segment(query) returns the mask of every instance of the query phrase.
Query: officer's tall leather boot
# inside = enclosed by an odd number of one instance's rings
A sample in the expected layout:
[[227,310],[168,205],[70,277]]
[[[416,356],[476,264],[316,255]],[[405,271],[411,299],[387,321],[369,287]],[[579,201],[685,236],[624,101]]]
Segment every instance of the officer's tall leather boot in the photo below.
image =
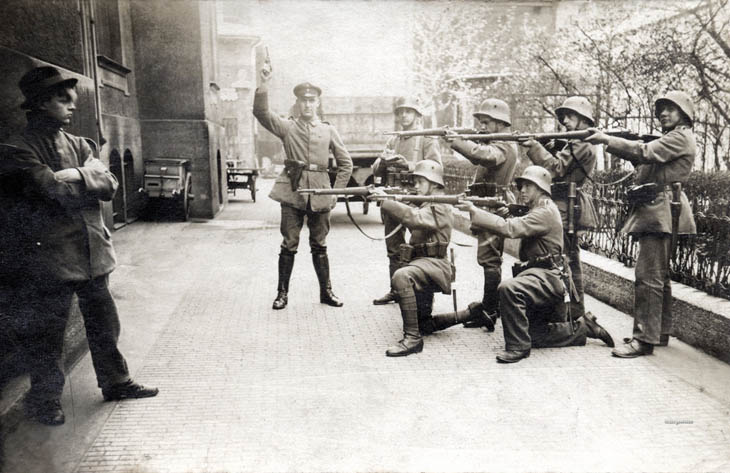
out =
[[278,269],[278,281],[277,296],[271,307],[275,310],[280,310],[285,308],[288,302],[288,295],[289,283],[294,261],[295,253],[282,249],[279,256]]
[[417,353],[423,351],[423,341],[419,330],[418,321],[418,312],[416,298],[414,291],[410,288],[407,290],[399,291],[399,302],[403,324],[404,337],[396,344],[390,347],[386,351],[386,356],[393,357],[397,357],[406,356],[413,353]]
[[465,323],[473,321],[479,323],[479,326],[486,326],[489,332],[494,331],[494,324],[496,320],[494,316],[487,314],[483,309],[482,303],[478,302],[474,302],[469,305],[467,309],[456,312],[435,315],[432,317],[433,331],[440,331],[460,323]]
[[499,316],[498,307],[499,302],[497,289],[501,281],[501,268],[484,267],[484,284],[482,304],[485,317],[476,317],[464,323],[464,328],[473,328],[486,327],[489,332],[494,331],[494,324]]
[[329,270],[329,262],[326,252],[318,252],[316,253],[312,253],[313,263],[318,278],[320,289],[320,302],[335,307],[340,307],[344,305],[332,292]]
[[[388,293],[381,297],[373,300],[373,305],[383,305],[388,304],[392,302],[397,302],[397,295],[395,290],[391,287]],[[389,269],[390,280],[391,282],[394,274],[401,266],[398,257],[389,257]]]

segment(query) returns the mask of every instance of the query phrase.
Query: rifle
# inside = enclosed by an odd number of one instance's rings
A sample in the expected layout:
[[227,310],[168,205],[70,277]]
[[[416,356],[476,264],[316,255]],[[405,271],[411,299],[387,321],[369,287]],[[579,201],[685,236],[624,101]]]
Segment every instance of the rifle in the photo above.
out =
[[393,131],[383,132],[384,135],[391,135],[403,137],[420,136],[445,136],[449,134],[449,132],[454,132],[458,134],[480,134],[479,130],[472,128],[459,127],[455,128],[447,127],[440,127],[438,128],[432,128],[415,130],[399,131]]
[[[324,195],[339,195],[348,197],[353,196],[358,196],[366,199],[370,197],[375,186],[371,184],[367,186],[323,189],[299,189],[297,192],[301,194]],[[387,194],[395,194],[402,195],[407,193],[408,191],[401,187],[396,187],[384,186],[379,188],[384,190]]]
[[325,189],[300,189],[296,192],[302,194],[356,196],[371,200],[392,200],[400,202],[419,204],[426,203],[440,203],[454,205],[466,202],[471,202],[478,207],[491,210],[507,208],[511,216],[523,216],[529,212],[529,207],[519,204],[510,204],[496,197],[478,197],[465,194],[453,195],[416,195],[404,193],[403,189],[396,187],[381,187],[388,195],[373,195],[372,191],[376,186],[371,185],[367,186]]
[[495,197],[477,197],[464,194],[454,195],[413,195],[391,194],[383,196],[379,195],[369,196],[374,200],[392,200],[400,202],[419,204],[426,203],[440,203],[452,205],[456,205],[471,201],[477,207],[493,211],[506,207],[511,216],[518,217],[526,215],[529,211],[529,207],[519,204],[511,204]]
[[[445,135],[445,138],[458,138],[468,140],[484,142],[493,141],[504,141],[523,142],[531,139],[543,143],[552,140],[584,140],[593,134],[588,130],[578,130],[576,131],[533,133],[485,133],[467,134]],[[660,138],[656,135],[644,134],[638,134],[626,129],[610,129],[602,131],[607,135],[618,137],[634,141],[642,141],[647,143]]]

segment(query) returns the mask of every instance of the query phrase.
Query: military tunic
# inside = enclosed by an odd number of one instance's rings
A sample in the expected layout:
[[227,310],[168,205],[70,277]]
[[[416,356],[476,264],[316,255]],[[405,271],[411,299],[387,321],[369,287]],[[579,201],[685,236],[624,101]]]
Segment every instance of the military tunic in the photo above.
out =
[[[635,180],[636,184],[657,183],[660,189],[655,199],[649,202],[633,205],[622,231],[639,239],[639,251],[635,271],[634,320],[633,337],[647,343],[658,344],[662,335],[670,335],[672,327],[671,296],[671,281],[667,263],[671,247],[672,222],[670,204],[672,199],[671,182],[685,183],[690,175],[696,152],[695,139],[690,127],[678,126],[655,141],[644,143],[609,137],[606,151],[633,162],[637,171]],[[678,229],[679,235],[696,234],[696,228],[689,202],[683,190],[680,197],[681,207]]]
[[[428,159],[442,164],[439,144],[437,139],[421,136],[407,137],[393,136],[387,141],[385,150],[390,151],[395,155],[400,155],[404,157],[408,163],[411,171],[417,162]],[[391,277],[399,265],[397,261],[398,251],[401,244],[405,243],[405,228],[386,239],[386,249],[388,258],[391,260]],[[384,213],[383,217],[384,229],[384,234],[389,235],[394,231],[398,224],[398,222],[388,214]],[[385,165],[384,160],[379,160],[374,168],[374,173],[380,173],[380,167]]]
[[[409,244],[413,246],[437,242],[445,246],[449,245],[453,224],[453,216],[449,204],[425,203],[418,207],[414,207],[398,202],[387,200],[382,204],[382,210],[404,225],[411,233]],[[393,279],[401,277],[407,277],[411,279],[416,291],[424,291],[438,289],[447,294],[451,291],[452,266],[447,258],[427,257],[419,257],[407,263],[395,272]]]
[[[509,203],[515,203],[515,198],[509,187],[513,180],[518,157],[517,145],[513,143],[496,141],[488,144],[480,144],[470,141],[456,140],[450,145],[453,149],[463,155],[478,167],[474,183],[491,183],[496,185],[502,198]],[[476,233],[478,242],[477,255],[477,263],[483,267],[484,275],[484,285],[482,299],[483,309],[488,313],[493,313],[498,311],[498,299],[497,288],[501,280],[501,269],[504,246],[504,238],[489,232],[480,231]]]
[[[577,189],[577,219],[574,223],[575,231],[593,228],[597,227],[597,218],[591,197],[580,188],[593,172],[596,162],[596,147],[590,143],[579,141],[570,141],[554,156],[550,153],[540,144],[536,143],[528,149],[527,155],[534,164],[544,167],[551,173],[554,182],[576,183]],[[584,316],[584,290],[580,257],[579,241],[576,235],[568,236],[568,202],[567,195],[553,195],[553,199],[556,203],[561,213],[564,233],[564,248],[567,253],[573,282],[580,300],[572,301],[571,310],[574,317],[578,318]]]
[[[335,128],[327,123],[316,119],[309,121],[301,119],[283,119],[268,109],[268,93],[264,90],[257,90],[254,99],[253,113],[261,125],[282,140],[287,160],[297,161],[304,165],[296,188],[331,189],[329,176],[327,172],[330,150],[334,155],[337,165],[337,175],[333,187],[346,187],[352,172],[352,160]],[[329,231],[329,211],[336,205],[336,197],[325,195],[302,195],[293,190],[290,178],[285,169],[277,178],[269,195],[274,200],[280,202],[282,207],[281,232],[283,237],[282,248],[291,253],[296,253],[299,242],[299,235],[306,215],[310,232],[310,245],[313,251],[322,252],[326,250],[326,237]]]
[[[526,350],[532,347],[553,347],[585,344],[586,328],[581,322],[574,327],[564,320],[560,308],[566,288],[558,268],[532,267],[521,272],[517,276],[502,282],[498,288],[505,341],[507,350]],[[520,238],[519,258],[524,262],[548,255],[558,256],[562,253],[563,235],[560,213],[554,202],[546,195],[538,199],[526,216],[506,219],[476,208],[471,211],[472,225],[488,230],[505,238]]]

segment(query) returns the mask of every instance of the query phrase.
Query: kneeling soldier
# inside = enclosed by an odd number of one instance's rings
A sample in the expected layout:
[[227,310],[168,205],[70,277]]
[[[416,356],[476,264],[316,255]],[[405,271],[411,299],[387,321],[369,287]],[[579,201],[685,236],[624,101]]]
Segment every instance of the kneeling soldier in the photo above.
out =
[[[411,235],[409,243],[401,245],[401,267],[395,271],[391,283],[397,294],[403,322],[404,338],[386,350],[386,355],[391,357],[402,356],[423,351],[423,342],[419,328],[419,305],[417,299],[429,301],[437,289],[448,295],[451,290],[452,265],[447,258],[447,248],[450,242],[453,219],[449,204],[425,203],[418,207],[413,207],[396,201],[385,200],[381,209],[409,229]],[[443,168],[439,163],[429,160],[417,162],[414,172],[415,186],[418,195],[440,195],[444,194]],[[374,188],[373,193],[382,196],[386,195],[380,188]],[[430,316],[430,312],[421,316]]]
[[569,271],[563,263],[563,232],[560,212],[550,197],[551,176],[547,170],[538,166],[529,166],[516,181],[524,204],[530,207],[529,213],[523,217],[504,219],[499,216],[477,208],[470,201],[456,207],[470,212],[472,225],[488,230],[504,237],[521,239],[519,254],[521,262],[515,265],[513,277],[501,283],[498,289],[506,349],[496,357],[498,362],[513,363],[529,356],[531,347],[537,348],[586,345],[586,337],[602,339],[608,346],[613,346],[613,338],[588,314],[576,322],[566,321],[564,296],[570,285]]

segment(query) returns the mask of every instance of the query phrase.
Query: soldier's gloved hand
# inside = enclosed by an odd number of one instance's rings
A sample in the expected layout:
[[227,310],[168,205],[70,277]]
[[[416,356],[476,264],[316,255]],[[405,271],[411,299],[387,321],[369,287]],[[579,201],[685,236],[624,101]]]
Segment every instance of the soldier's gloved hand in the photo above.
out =
[[588,130],[592,134],[583,140],[594,145],[599,144],[608,144],[609,136],[600,130],[596,128],[588,128]]
[[403,155],[398,154],[396,155],[392,155],[384,158],[386,162],[388,167],[397,167],[405,169],[408,169],[408,162]]
[[387,197],[387,193],[380,187],[372,187],[369,189],[369,193],[368,198],[373,200],[380,199]]
[[527,138],[529,139],[518,141],[518,145],[528,148],[530,148],[539,144],[536,140],[532,138]]
[[452,142],[460,139],[459,134],[454,131],[450,129],[446,128],[445,130],[444,128],[445,134],[441,137],[445,140],[449,142]]
[[505,205],[505,206],[495,209],[493,213],[503,218],[505,218],[509,217],[510,213],[508,206]]
[[457,209],[471,213],[476,207],[473,202],[469,201],[462,201],[455,205]]

